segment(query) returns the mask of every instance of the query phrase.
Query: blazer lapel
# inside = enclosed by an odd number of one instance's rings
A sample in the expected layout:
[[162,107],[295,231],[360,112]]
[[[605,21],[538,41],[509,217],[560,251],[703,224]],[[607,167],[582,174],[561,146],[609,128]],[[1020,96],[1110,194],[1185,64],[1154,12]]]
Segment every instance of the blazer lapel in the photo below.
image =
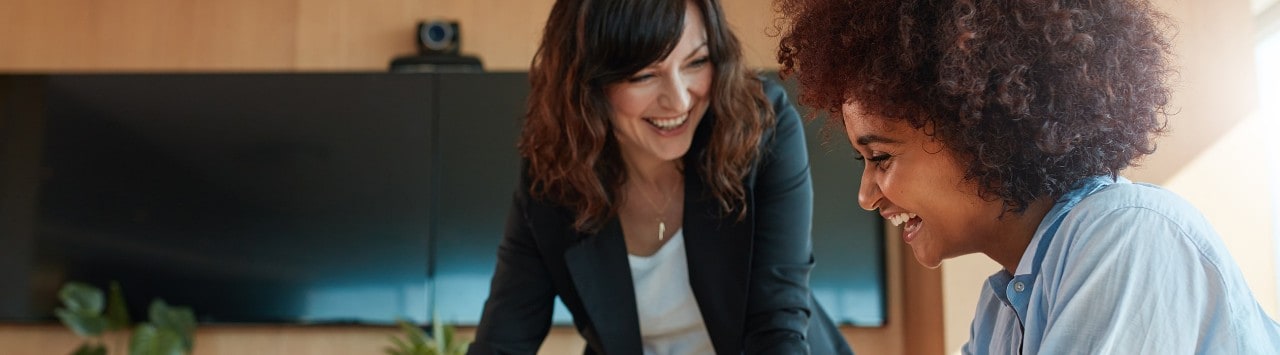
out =
[[642,347],[634,288],[625,243],[618,219],[613,219],[596,235],[583,238],[566,249],[564,256],[577,292],[607,354],[642,354]]
[[[717,354],[736,354],[741,352],[749,279],[752,244],[752,217],[749,213],[741,223],[737,219],[737,211],[727,215],[722,213],[718,202],[704,184],[695,160],[686,160],[686,170],[684,222],[684,232],[690,284]],[[747,186],[749,206],[751,201],[750,186]]]

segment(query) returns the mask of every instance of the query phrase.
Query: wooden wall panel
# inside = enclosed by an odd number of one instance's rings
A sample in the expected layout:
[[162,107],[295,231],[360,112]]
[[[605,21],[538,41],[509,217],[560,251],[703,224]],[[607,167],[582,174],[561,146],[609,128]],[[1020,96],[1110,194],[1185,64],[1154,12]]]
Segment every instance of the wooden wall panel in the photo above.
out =
[[[526,70],[535,53],[542,34],[543,26],[554,1],[550,0],[474,0],[470,1],[440,1],[426,12],[429,18],[444,18],[458,20],[461,24],[463,53],[480,56],[489,70],[517,71]],[[724,1],[722,5],[726,13],[726,17],[744,45],[748,65],[757,68],[776,68],[775,54],[777,38],[767,35],[774,16],[769,1],[757,0],[753,1]]]
[[747,65],[754,68],[761,68],[774,69],[778,67],[776,60],[776,54],[778,38],[772,35],[777,32],[774,28],[774,19],[777,17],[773,11],[769,1],[722,1],[722,6],[726,12],[725,16],[731,27],[742,43]]
[[0,2],[0,66],[4,71],[29,70],[41,68],[55,68],[64,70],[76,67],[77,58],[84,56],[93,42],[90,29],[93,17],[89,6],[83,6],[86,1],[68,0],[8,0]]
[[[385,354],[383,349],[391,345],[390,336],[400,337],[399,329],[391,327],[319,326],[277,326],[254,325],[250,326],[201,326],[197,331],[193,353],[201,355],[290,354],[327,355]],[[0,324],[0,347],[4,354],[69,354],[84,341],[61,325],[30,325]],[[585,344],[572,327],[555,327],[538,354],[543,355],[577,354],[582,352]],[[112,354],[124,354],[128,334],[116,333],[105,337],[105,343]],[[469,339],[474,337],[474,329],[460,329],[457,336]]]
[[0,50],[0,71],[13,72],[224,70],[271,70],[288,69],[293,63],[295,0],[233,0],[211,1],[121,0],[7,0],[0,3],[0,14],[5,14],[0,26],[0,43],[5,43],[5,49]]
[[915,259],[910,247],[902,246],[903,251],[900,255],[904,282],[901,291],[901,301],[910,312],[902,312],[904,327],[900,340],[903,344],[902,354],[930,354],[941,355],[945,353],[945,333],[943,305],[942,275],[940,269],[930,269],[923,266]]
[[[886,270],[886,303],[885,325],[874,328],[864,328],[842,327],[841,332],[857,354],[871,354],[904,355],[905,344],[904,335],[911,328],[905,315],[909,307],[905,302],[904,285],[912,281],[906,279],[903,270],[904,262],[915,262],[911,251],[900,242],[900,233],[893,228],[886,228],[885,256]],[[918,354],[922,355],[940,355],[938,354]]]
[[459,21],[462,38],[461,51],[465,54],[479,56],[488,70],[511,71],[522,71],[527,70],[541,38],[544,23],[549,14],[554,2],[550,0],[483,0],[455,1],[442,0],[433,2],[428,12],[431,18],[453,19]]
[[298,0],[296,58],[292,69],[307,71],[384,71],[395,56],[413,54],[416,50],[416,24],[425,17],[427,0],[386,0],[364,1],[338,0]]
[[[448,19],[460,22],[464,54],[479,56],[490,71],[526,71],[536,49],[553,0],[371,0],[226,0],[216,1],[168,0],[4,0],[0,2],[0,44],[0,72],[229,71],[382,71],[394,57],[415,52],[416,24],[425,19]],[[748,65],[773,69],[776,39],[766,34],[774,16],[767,0],[724,2],[727,17],[745,45]]]
[[[148,57],[163,58],[165,53],[174,51],[177,57],[167,64],[182,70],[273,70],[293,64],[296,54],[293,49],[296,38],[295,14],[297,5],[293,0],[239,0],[193,1],[151,0],[163,3],[179,3],[174,13],[178,17],[165,21],[178,35],[159,36]],[[136,69],[150,70],[145,66],[140,66]],[[154,30],[145,27],[139,31]]]

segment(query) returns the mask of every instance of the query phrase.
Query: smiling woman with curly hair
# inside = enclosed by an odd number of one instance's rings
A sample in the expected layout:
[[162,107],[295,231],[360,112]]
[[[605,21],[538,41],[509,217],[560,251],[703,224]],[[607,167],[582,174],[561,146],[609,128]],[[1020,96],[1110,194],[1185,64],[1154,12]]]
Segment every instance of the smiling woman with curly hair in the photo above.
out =
[[784,17],[779,55],[783,74],[799,78],[801,103],[828,111],[865,163],[858,199],[862,208],[878,211],[902,232],[920,263],[935,268],[943,259],[980,252],[1004,266],[985,283],[966,352],[982,354],[1037,353],[1275,353],[1280,347],[1280,327],[1263,313],[1215,231],[1192,205],[1158,186],[1130,182],[1117,174],[1155,150],[1154,138],[1163,131],[1170,70],[1166,20],[1147,0],[1011,0],[985,1],[897,0],[776,0]]

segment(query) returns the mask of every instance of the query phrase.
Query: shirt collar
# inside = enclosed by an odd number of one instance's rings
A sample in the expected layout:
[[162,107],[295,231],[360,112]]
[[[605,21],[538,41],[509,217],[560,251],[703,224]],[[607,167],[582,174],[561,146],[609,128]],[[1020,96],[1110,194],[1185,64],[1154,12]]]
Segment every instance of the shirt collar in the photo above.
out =
[[1074,188],[1059,198],[1051,209],[1041,221],[1037,228],[1033,238],[1024,252],[1016,269],[1016,275],[1023,275],[1032,273],[1036,253],[1042,247],[1048,247],[1043,245],[1042,240],[1045,236],[1047,229],[1064,214],[1069,212],[1078,202],[1090,194],[1108,185],[1119,183],[1131,183],[1128,179],[1118,176],[1114,178],[1105,175],[1087,178],[1077,183]]

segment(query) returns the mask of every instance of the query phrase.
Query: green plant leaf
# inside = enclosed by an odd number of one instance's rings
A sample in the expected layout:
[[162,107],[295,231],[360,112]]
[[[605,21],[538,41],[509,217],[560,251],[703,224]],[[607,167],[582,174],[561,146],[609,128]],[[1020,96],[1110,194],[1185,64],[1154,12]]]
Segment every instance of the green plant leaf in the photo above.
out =
[[83,344],[72,353],[72,355],[107,355],[107,350],[103,344],[99,343],[93,343],[87,342]]
[[438,341],[442,342],[445,348],[445,351],[455,343],[455,330],[453,326],[449,325],[442,325],[441,327],[442,333],[436,336]]
[[409,322],[400,319],[397,323],[398,323],[407,340],[412,344],[412,349],[423,348],[432,340],[430,338],[423,329]]
[[154,325],[147,323],[142,323],[136,327],[131,338],[129,353],[131,355],[182,355],[189,351],[184,351],[181,338],[177,333],[171,330],[160,328]]
[[412,349],[409,345],[399,338],[395,336],[391,336],[390,339],[394,347],[389,347],[384,350],[389,354],[394,355],[412,355]]
[[403,338],[395,336],[390,337],[393,347],[387,347],[383,349],[387,354],[399,355],[444,355],[445,345],[428,335],[423,328],[404,320],[396,320]]
[[194,314],[189,307],[168,306],[162,299],[157,299],[153,301],[149,310],[150,323],[160,330],[170,331],[177,336],[183,349],[190,352],[193,347],[194,335],[196,324]]
[[72,353],[74,355],[107,355],[107,350],[103,344],[96,342],[85,342]]
[[424,328],[402,319],[396,322],[401,330],[401,336],[390,336],[391,345],[383,348],[384,353],[391,355],[465,355],[471,341],[460,341],[456,334],[456,328],[439,320],[438,315],[433,315],[432,329],[429,335]]
[[471,341],[463,341],[461,342],[451,343],[450,345],[448,355],[465,355],[467,351]]
[[132,322],[130,318],[121,288],[118,282],[112,281],[109,286],[105,316],[108,322],[107,330],[113,330],[126,329]]
[[432,353],[443,355],[464,355],[470,343],[469,341],[459,341],[456,335],[456,328],[440,320],[438,313],[433,313],[432,322],[432,337],[426,338],[431,341]]
[[107,320],[99,315],[93,314],[85,314],[71,311],[66,309],[58,308],[55,312],[56,317],[66,326],[79,336],[84,337],[96,337],[101,335],[106,329],[108,324]]
[[455,344],[458,346],[453,350],[453,354],[464,355],[468,352],[470,347],[471,341],[461,341]]
[[432,324],[432,335],[435,345],[433,351],[438,354],[446,354],[447,347],[446,340],[443,336],[443,324],[440,320],[438,312],[433,312],[431,326]]
[[104,301],[103,292],[99,289],[91,285],[79,282],[72,281],[67,283],[59,290],[59,297],[68,310],[81,314],[101,314],[103,309]]

